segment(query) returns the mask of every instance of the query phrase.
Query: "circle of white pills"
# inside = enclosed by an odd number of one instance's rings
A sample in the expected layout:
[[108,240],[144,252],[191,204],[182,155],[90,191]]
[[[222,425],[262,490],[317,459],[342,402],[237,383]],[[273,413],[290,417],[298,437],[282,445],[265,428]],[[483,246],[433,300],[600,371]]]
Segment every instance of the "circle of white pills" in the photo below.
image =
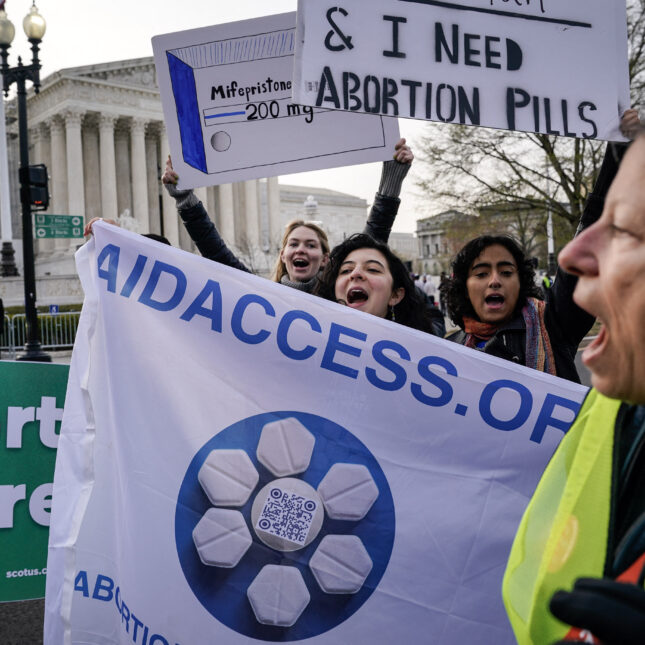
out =
[[[291,477],[309,469],[316,438],[297,418],[289,417],[263,425],[256,451],[257,460],[277,478],[263,487],[256,495],[251,508],[251,525],[259,540],[270,548],[284,552],[296,551],[312,543],[320,533],[326,512],[331,519],[355,522],[363,519],[379,496],[379,490],[369,470],[362,464],[334,463],[315,489],[302,479]],[[299,568],[285,565],[265,565],[247,589],[247,596],[257,620],[261,624],[282,627],[292,627],[310,602],[310,595]],[[330,534],[323,537],[309,561],[309,568],[322,591],[327,594],[355,594],[362,588],[374,565],[359,536]],[[210,508],[193,529],[193,540],[200,559],[205,565],[226,568],[234,568],[252,545],[252,537],[241,511],[222,508]],[[259,474],[246,451],[239,449],[216,449],[211,451],[198,472],[198,480],[213,506],[244,506],[258,484]],[[219,143],[231,144],[226,132],[215,133],[211,141],[215,148],[217,135],[226,135]]]

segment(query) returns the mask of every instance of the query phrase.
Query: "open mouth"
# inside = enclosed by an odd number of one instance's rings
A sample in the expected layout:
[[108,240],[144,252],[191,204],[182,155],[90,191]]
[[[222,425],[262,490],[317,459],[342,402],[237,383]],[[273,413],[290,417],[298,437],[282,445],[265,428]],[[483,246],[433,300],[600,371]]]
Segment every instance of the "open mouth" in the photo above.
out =
[[582,354],[582,360],[585,365],[588,366],[592,363],[597,356],[603,352],[608,338],[607,330],[604,324],[600,326],[600,330],[597,336],[584,350]]
[[310,265],[309,261],[303,258],[298,258],[293,260],[293,266],[296,268],[306,268]]
[[485,304],[489,307],[495,309],[501,308],[504,305],[505,299],[503,295],[498,293],[494,293],[489,295],[485,297]]
[[347,302],[349,305],[360,302],[364,302],[368,300],[368,295],[366,291],[361,288],[352,288],[347,295]]

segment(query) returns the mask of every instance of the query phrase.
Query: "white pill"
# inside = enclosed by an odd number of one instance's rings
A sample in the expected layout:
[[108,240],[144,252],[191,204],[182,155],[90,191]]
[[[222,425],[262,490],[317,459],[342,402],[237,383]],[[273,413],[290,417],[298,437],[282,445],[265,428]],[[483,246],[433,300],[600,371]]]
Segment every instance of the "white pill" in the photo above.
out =
[[227,132],[223,131],[217,131],[211,138],[211,144],[214,149],[219,152],[223,152],[229,149],[231,142],[231,137]]
[[193,530],[193,539],[201,561],[206,565],[231,568],[237,565],[252,543],[252,539],[244,518],[240,512],[235,510],[210,508],[200,520]]
[[326,510],[330,518],[355,521],[363,519],[380,493],[368,469],[363,465],[358,464],[336,463],[329,470],[319,485],[317,490],[324,504]]
[[313,450],[315,439],[313,434],[295,418],[288,418],[266,424],[263,428],[257,449],[257,459],[277,477],[284,477],[303,472],[308,468]]
[[315,539],[321,528],[324,518],[324,506],[316,490],[303,480],[292,478],[281,478],[271,482],[261,489],[254,500],[251,512],[251,523],[256,534],[263,543],[274,549],[285,552],[295,551],[308,545]]
[[212,504],[223,506],[241,506],[245,504],[258,482],[259,476],[247,453],[242,450],[230,450],[218,449],[211,452],[199,470],[198,479],[202,487]]
[[267,625],[287,627],[294,625],[310,601],[310,595],[300,572],[296,567],[273,565],[265,565],[248,588],[247,593],[248,598],[258,622]]
[[309,565],[317,581],[324,592],[331,594],[350,594],[358,592],[372,569],[373,563],[360,538],[354,535],[327,535],[322,540],[310,560]]

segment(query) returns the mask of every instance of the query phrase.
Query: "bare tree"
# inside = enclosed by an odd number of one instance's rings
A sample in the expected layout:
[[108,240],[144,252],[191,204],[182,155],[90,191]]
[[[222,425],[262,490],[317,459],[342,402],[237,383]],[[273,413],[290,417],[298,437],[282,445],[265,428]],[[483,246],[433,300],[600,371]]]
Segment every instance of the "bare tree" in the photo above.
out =
[[246,233],[242,233],[236,246],[240,258],[246,265],[252,273],[263,275],[268,275],[269,271],[266,252],[262,251],[258,244],[251,239]]
[[[595,140],[555,137],[539,134],[511,132],[468,126],[447,126],[443,124],[428,124],[425,136],[415,143],[415,150],[423,176],[415,183],[429,203],[441,203],[442,207],[477,215],[491,208],[506,208],[508,212],[517,211],[519,217],[527,213],[539,213],[545,218],[550,210],[556,222],[561,219],[570,237],[579,219],[589,190],[597,176],[604,152],[604,143]],[[638,109],[645,98],[645,0],[628,0],[629,65],[632,106]],[[518,232],[523,229],[518,220]]]
[[511,235],[516,239],[526,255],[546,257],[546,216],[541,212],[517,203],[499,203],[492,206],[487,206],[476,216],[457,214],[449,218],[445,218],[442,230],[442,237],[445,255],[453,256],[462,248],[464,241],[484,234],[493,235]]

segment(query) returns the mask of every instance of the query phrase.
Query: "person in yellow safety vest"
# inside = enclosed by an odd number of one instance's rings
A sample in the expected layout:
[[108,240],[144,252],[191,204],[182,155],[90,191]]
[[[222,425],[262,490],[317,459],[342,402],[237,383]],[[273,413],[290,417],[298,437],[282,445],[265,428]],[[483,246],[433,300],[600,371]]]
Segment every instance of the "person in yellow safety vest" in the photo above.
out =
[[598,336],[583,352],[583,362],[591,370],[593,386],[576,419],[551,460],[527,508],[514,541],[503,582],[504,603],[519,645],[544,645],[569,642],[636,645],[645,643],[645,346],[645,133],[638,122],[636,139],[627,152],[607,196],[601,219],[572,240],[562,251],[558,260],[564,269],[579,277],[574,296],[575,302],[603,322]]

